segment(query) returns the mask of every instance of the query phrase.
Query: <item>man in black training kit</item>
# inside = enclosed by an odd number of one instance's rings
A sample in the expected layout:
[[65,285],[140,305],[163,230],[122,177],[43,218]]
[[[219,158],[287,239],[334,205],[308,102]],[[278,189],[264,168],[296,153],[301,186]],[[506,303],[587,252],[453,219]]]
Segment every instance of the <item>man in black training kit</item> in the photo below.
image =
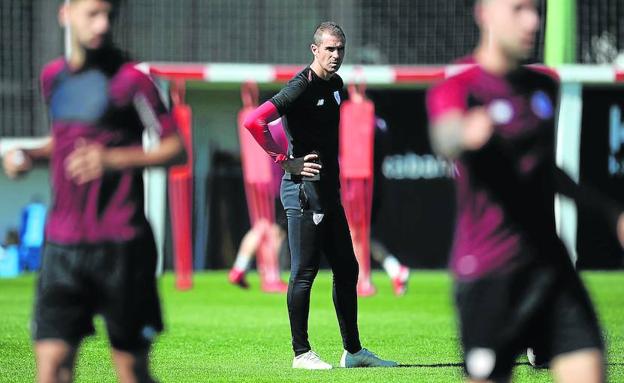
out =
[[[338,153],[339,109],[343,93],[343,80],[336,74],[344,58],[345,36],[341,28],[334,22],[324,22],[316,29],[311,49],[314,56],[314,62],[299,73],[274,97],[257,108],[245,121],[245,125],[263,148],[285,171],[281,187],[281,199],[287,214],[291,263],[291,273],[287,298],[294,353],[293,368],[314,369],[331,369],[331,365],[323,361],[312,351],[308,340],[307,327],[311,287],[319,268],[321,252],[325,253],[333,272],[333,298],[345,350],[340,361],[341,367],[395,367],[397,363],[383,360],[361,346],[357,326],[357,300],[356,287],[358,276],[358,268],[344,211],[340,201]],[[273,140],[267,124],[281,116],[289,143],[287,156]]]

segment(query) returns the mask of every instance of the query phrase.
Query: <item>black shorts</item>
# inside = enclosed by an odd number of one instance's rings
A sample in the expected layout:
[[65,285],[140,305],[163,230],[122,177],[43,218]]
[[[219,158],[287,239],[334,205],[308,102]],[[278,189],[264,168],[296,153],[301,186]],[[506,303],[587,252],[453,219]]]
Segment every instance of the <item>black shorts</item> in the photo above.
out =
[[155,274],[157,254],[152,234],[125,243],[109,243],[93,245],[62,245],[51,243],[45,245],[42,268],[39,277],[35,306],[32,331],[34,340],[53,339],[60,339],[76,346],[82,338],[94,333],[93,316],[99,314],[104,318],[111,345],[116,349],[130,352],[143,350],[148,347],[156,334],[162,331],[163,327]]
[[546,362],[559,355],[584,349],[604,349],[597,318],[588,295],[579,278],[568,260],[558,264],[533,262],[506,272],[494,273],[476,280],[464,282],[458,281],[455,285],[455,294],[465,359],[466,372],[471,378],[498,381],[508,381],[517,356],[529,347],[533,348],[540,359]]

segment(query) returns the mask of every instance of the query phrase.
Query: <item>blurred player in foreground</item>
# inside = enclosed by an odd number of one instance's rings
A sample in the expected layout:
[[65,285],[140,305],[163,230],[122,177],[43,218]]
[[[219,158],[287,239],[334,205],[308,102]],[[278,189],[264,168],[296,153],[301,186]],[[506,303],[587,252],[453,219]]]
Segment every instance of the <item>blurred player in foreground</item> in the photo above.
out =
[[458,206],[455,240],[451,265],[455,278],[455,294],[467,374],[471,381],[509,382],[516,357],[529,346],[550,366],[557,382],[604,382],[604,347],[597,318],[587,293],[568,256],[566,249],[556,234],[554,215],[554,197],[557,192],[570,196],[583,206],[601,210],[617,230],[622,243],[624,223],[619,207],[577,185],[555,165],[554,144],[559,84],[547,75],[521,64],[533,51],[539,19],[535,0],[478,0],[474,12],[482,36],[473,57],[463,61],[474,65],[431,89],[428,95],[432,145],[439,154],[456,161],[458,172],[456,179]]
[[[342,337],[344,350],[340,363],[341,367],[396,366],[396,362],[384,361],[361,346],[357,323],[357,298],[356,287],[358,276],[358,267],[343,207],[340,202],[338,154],[338,132],[340,112],[339,108],[343,95],[343,81],[336,73],[340,67],[345,53],[345,36],[341,28],[333,22],[324,22],[316,29],[311,49],[314,56],[313,62],[294,77],[279,93],[256,109],[245,121],[245,125],[263,148],[285,171],[281,187],[281,199],[287,214],[289,243],[291,258],[291,273],[287,300],[294,353],[293,368],[314,369],[329,369],[333,367],[311,350],[307,330],[311,287],[319,269],[321,251],[327,257],[333,272],[333,299]],[[289,142],[288,155],[276,143],[267,125],[281,116]]]
[[[110,24],[115,2],[102,0],[72,0],[61,6],[59,17],[64,27],[71,27],[71,52],[68,58],[54,60],[44,68],[41,76],[42,90],[51,121],[51,137],[45,146],[37,149],[9,151],[3,162],[6,173],[12,178],[30,170],[34,161],[50,158],[50,173],[53,201],[47,224],[43,266],[39,278],[32,327],[39,382],[67,382],[73,380],[73,367],[81,340],[94,332],[93,316],[100,313],[105,321],[119,380],[123,382],[152,382],[148,364],[148,355],[152,340],[163,327],[155,277],[156,249],[150,227],[144,215],[142,167],[166,165],[184,161],[185,151],[174,122],[160,99],[159,93],[150,78],[138,71],[110,41]],[[156,129],[161,138],[160,146],[146,153],[142,147],[143,128]]]

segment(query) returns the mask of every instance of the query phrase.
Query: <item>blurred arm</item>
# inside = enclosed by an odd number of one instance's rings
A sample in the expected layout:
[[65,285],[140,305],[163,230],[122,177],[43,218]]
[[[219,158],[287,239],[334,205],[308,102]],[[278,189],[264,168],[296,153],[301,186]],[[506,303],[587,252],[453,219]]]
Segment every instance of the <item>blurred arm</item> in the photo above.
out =
[[39,161],[43,160],[44,161],[49,160],[54,146],[54,140],[50,135],[46,140],[41,146],[33,148],[25,149],[21,149],[31,160],[35,161]]
[[14,179],[21,175],[30,171],[36,162],[49,160],[54,146],[54,141],[52,137],[47,137],[44,143],[38,147],[30,148],[14,148],[9,150],[3,157],[3,168],[6,175],[10,178]]
[[599,212],[607,221],[610,227],[616,232],[621,243],[624,244],[624,218],[622,206],[588,185],[580,185],[573,181],[565,171],[555,165],[555,183],[556,191],[574,200],[579,207],[585,209]]
[[478,150],[488,142],[494,131],[494,124],[486,109],[481,106],[469,108],[467,100],[467,90],[465,84],[455,79],[451,79],[443,82],[430,89],[427,95],[427,108],[429,116],[429,131],[432,149],[437,154],[452,160],[458,158],[463,152]]
[[140,146],[107,148],[98,143],[89,143],[83,140],[77,142],[75,150],[66,158],[65,169],[67,176],[79,184],[86,183],[102,176],[105,171],[118,171],[128,169],[139,169],[154,166],[168,166],[185,163],[186,159],[186,151],[182,140],[178,134],[174,133],[167,136],[162,139],[159,146],[147,152]]
[[487,111],[482,107],[477,107],[465,112],[455,109],[446,112],[435,118],[430,126],[430,136],[432,148],[434,152],[449,159],[457,159],[464,151],[473,151],[481,149],[490,139],[494,130],[494,125]]
[[132,147],[112,148],[105,150],[104,163],[106,169],[115,170],[120,170],[132,168],[140,168],[160,166],[166,167],[184,164],[187,159],[187,155],[183,141],[178,134],[172,134],[162,139],[157,147],[148,151],[144,151],[143,147]]

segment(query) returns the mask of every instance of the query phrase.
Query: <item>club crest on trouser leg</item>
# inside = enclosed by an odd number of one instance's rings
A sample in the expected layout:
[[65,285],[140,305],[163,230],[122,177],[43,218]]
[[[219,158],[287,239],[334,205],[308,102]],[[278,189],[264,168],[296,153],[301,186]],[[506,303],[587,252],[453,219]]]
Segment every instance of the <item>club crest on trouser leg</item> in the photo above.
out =
[[317,225],[321,222],[324,217],[324,214],[322,213],[314,213],[313,216],[313,222]]

